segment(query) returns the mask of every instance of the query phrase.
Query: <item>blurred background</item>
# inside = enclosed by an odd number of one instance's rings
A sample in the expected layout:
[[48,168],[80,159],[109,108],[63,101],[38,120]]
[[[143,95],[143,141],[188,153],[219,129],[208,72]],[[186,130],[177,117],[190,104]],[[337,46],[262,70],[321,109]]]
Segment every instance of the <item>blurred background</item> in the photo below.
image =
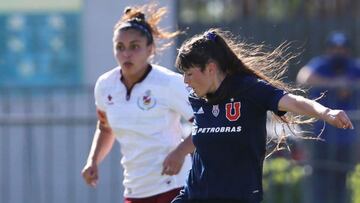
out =
[[[120,166],[119,146],[115,145],[111,153],[100,166],[100,181],[96,189],[89,188],[82,180],[80,173],[88,154],[96,122],[93,88],[97,77],[106,71],[116,66],[112,51],[112,29],[126,6],[147,3],[146,0],[91,1],[75,0],[11,0],[0,0],[0,203],[37,203],[122,202],[122,170]],[[171,30],[177,29],[184,30],[187,34],[180,36],[174,45],[155,58],[155,62],[173,69],[176,50],[186,38],[202,32],[211,27],[217,27],[231,31],[241,39],[251,43],[263,43],[275,47],[285,41],[292,41],[292,51],[302,54],[290,64],[289,71],[285,80],[291,83],[296,83],[296,74],[313,57],[324,53],[326,46],[326,39],[330,32],[337,30],[345,32],[351,43],[349,47],[354,57],[360,56],[360,2],[356,0],[170,0],[154,1],[168,8],[168,15],[162,22],[162,26]],[[346,156],[352,160],[344,163],[335,158],[338,145],[334,144],[325,153],[334,157],[324,160],[315,159],[312,155],[318,147],[304,140],[290,140],[291,152],[277,153],[266,161],[264,172],[265,202],[303,203],[310,202],[317,198],[317,191],[313,189],[316,181],[321,182],[335,177],[334,173],[340,173],[345,182],[345,200],[329,200],[325,197],[316,202],[349,202],[360,203],[360,196],[359,137],[359,121],[360,93],[358,85],[345,85],[347,91],[351,90],[347,101],[351,107],[348,111],[355,125],[354,139],[350,140],[352,151]],[[336,108],[338,94],[330,94],[345,90],[335,87],[328,87],[327,104]],[[328,182],[325,195],[330,197],[343,187],[334,180]],[[330,174],[322,179],[314,175],[317,168],[323,170],[322,174]],[[329,127],[326,134],[335,134],[339,132]]]

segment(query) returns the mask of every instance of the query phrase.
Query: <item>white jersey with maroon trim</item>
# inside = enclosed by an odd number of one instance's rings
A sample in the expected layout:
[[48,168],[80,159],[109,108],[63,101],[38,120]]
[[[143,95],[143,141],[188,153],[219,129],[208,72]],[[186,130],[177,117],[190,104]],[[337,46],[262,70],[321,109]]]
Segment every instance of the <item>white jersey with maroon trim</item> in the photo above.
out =
[[193,117],[193,113],[188,101],[188,92],[183,81],[183,77],[179,74],[173,72],[161,66],[152,65],[152,69],[142,81],[133,86],[130,95],[120,79],[121,75],[120,67],[115,68],[99,77],[95,87],[95,102],[98,109],[106,113],[109,123],[120,144],[122,156],[121,163],[124,168],[124,179],[123,183],[125,188],[124,195],[126,197],[138,198],[152,196],[184,185],[189,170],[191,166],[191,161],[189,156],[186,157],[184,164],[179,174],[174,176],[161,175],[163,162],[168,153],[176,147],[184,136],[181,126],[180,120],[181,116],[188,120]]

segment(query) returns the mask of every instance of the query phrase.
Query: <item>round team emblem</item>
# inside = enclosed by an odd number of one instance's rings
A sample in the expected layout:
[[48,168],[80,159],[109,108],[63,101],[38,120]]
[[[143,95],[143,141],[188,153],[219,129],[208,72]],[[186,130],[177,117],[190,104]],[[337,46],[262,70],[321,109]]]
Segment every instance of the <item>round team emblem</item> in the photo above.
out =
[[148,110],[152,108],[156,105],[156,99],[151,95],[151,91],[149,90],[147,90],[144,94],[144,95],[139,97],[137,103],[140,109],[144,110]]

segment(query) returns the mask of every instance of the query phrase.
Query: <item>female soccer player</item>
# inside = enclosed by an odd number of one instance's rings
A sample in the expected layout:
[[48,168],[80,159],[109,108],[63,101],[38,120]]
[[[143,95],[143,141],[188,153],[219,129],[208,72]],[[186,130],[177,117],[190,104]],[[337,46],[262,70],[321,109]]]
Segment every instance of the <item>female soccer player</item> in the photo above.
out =
[[176,67],[184,73],[184,80],[193,90],[189,99],[195,115],[194,125],[192,133],[192,139],[196,149],[194,153],[193,165],[188,177],[187,184],[173,203],[217,202],[226,203],[232,202],[243,203],[258,203],[263,200],[262,171],[266,148],[266,119],[268,110],[282,118],[284,122],[291,119],[283,117],[287,111],[324,120],[334,126],[346,129],[354,127],[344,111],[330,109],[312,100],[291,93],[292,89],[278,79],[282,71],[286,66],[287,58],[278,58],[286,47],[282,46],[271,52],[265,52],[261,46],[252,46],[232,40],[230,33],[215,29],[210,29],[202,35],[198,35],[186,41],[180,48],[176,61]]
[[[160,30],[157,25],[167,10],[163,8],[157,8],[152,5],[147,5],[142,7],[127,8],[122,19],[114,26],[113,42],[114,54],[119,66],[101,75],[95,84],[95,101],[99,120],[87,162],[82,172],[83,177],[88,185],[95,186],[98,179],[98,166],[111,149],[115,139],[119,140],[122,156],[121,163],[124,169],[124,190],[125,203],[169,203],[178,193],[185,183],[186,176],[191,164],[190,156],[186,155],[193,151],[194,147],[189,137],[182,142],[183,135],[180,120],[181,116],[188,120],[192,120],[193,114],[187,98],[188,94],[182,76],[163,67],[149,63],[149,59],[155,51],[155,39],[169,39],[176,36],[178,32],[169,33]],[[145,16],[146,10],[150,16]]]

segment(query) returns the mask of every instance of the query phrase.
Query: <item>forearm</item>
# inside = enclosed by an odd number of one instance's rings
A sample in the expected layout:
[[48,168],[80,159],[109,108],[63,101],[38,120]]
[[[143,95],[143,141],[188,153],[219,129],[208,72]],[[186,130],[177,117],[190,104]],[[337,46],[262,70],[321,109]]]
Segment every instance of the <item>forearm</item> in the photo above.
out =
[[96,129],[93,140],[90,152],[87,161],[90,162],[98,164],[103,160],[110,151],[112,147],[115,140],[115,137],[112,132],[110,128],[104,128],[100,127]]
[[347,115],[343,110],[333,109],[328,108],[315,101],[304,98],[304,97],[289,94],[284,96],[280,100],[278,109],[281,111],[288,111],[293,112],[297,114],[305,115],[321,119],[334,126],[339,128],[348,129],[355,129],[351,121]]
[[164,160],[163,165],[163,169],[161,173],[161,174],[172,175],[178,174],[181,169],[182,166],[186,155],[191,153],[195,150],[195,146],[193,145],[191,135],[190,135],[182,142],[172,151],[170,152]]
[[179,144],[176,149],[177,150],[184,156],[193,152],[194,152],[195,148],[195,147],[192,141],[192,136],[190,135],[184,139],[184,141]]
[[282,111],[289,111],[297,114],[304,115],[317,118],[320,119],[327,120],[326,114],[332,109],[330,109],[313,100],[310,100],[303,97],[290,94],[289,94],[287,95],[286,95],[280,100],[279,105],[279,110]]

